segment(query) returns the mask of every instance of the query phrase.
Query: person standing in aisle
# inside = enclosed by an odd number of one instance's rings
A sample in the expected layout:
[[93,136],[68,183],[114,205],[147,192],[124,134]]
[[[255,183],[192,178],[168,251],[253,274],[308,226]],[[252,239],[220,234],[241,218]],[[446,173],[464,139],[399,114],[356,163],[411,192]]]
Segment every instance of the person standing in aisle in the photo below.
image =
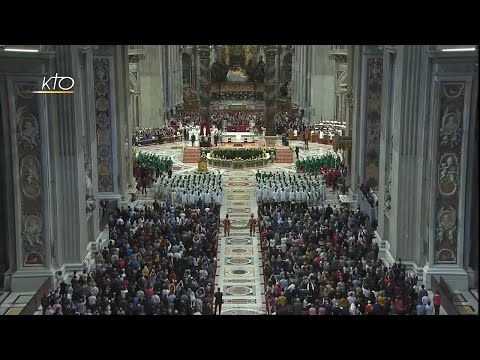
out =
[[229,236],[230,236],[231,224],[231,222],[229,218],[227,213],[226,216],[223,222],[224,228],[224,235]]
[[254,219],[254,214],[252,213],[248,223],[249,224],[250,236],[255,236],[256,228],[256,222],[257,222],[255,218]]
[[[217,291],[214,295],[215,299],[215,304],[214,315],[216,315],[217,313],[217,309],[218,307],[218,315],[221,315],[221,310],[223,302],[223,294],[221,291],[220,286]],[[228,215],[227,216],[228,218]]]

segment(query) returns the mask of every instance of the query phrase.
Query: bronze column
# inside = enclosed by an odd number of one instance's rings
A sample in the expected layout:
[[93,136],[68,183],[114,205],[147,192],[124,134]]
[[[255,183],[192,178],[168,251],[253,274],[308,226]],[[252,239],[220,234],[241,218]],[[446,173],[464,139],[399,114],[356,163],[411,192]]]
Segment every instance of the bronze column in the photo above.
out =
[[276,111],[276,61],[277,45],[268,45],[264,47],[265,55],[265,79],[264,90],[265,108],[266,130],[266,146],[275,146],[276,137],[275,126],[275,122],[274,118]]
[[204,123],[208,123],[210,126],[210,105],[211,99],[210,88],[211,84],[210,77],[210,55],[211,51],[210,46],[204,45],[198,47],[198,51],[200,62],[199,94],[200,120],[200,124]]

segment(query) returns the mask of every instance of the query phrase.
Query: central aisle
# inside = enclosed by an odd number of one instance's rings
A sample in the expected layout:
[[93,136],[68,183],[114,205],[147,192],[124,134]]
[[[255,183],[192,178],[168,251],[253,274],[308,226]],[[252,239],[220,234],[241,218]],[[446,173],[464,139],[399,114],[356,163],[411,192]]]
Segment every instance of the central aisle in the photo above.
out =
[[251,213],[257,214],[257,206],[255,194],[256,184],[254,171],[241,171],[227,170],[222,174],[223,186],[223,195],[221,211],[221,224],[228,213],[232,226],[230,237],[224,236],[223,224],[221,225],[218,249],[218,256],[216,280],[216,290],[219,286],[223,294],[224,303],[222,307],[222,315],[260,315],[266,313],[262,262],[260,241],[258,230],[255,237],[249,237],[248,221]]

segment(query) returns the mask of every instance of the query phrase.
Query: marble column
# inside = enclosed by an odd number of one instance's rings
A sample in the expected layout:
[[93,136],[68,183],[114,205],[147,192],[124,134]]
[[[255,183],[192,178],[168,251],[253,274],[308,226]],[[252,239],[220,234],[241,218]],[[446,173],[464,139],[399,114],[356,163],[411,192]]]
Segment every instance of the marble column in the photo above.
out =
[[274,146],[276,138],[274,117],[276,112],[276,89],[275,76],[276,70],[275,61],[277,50],[276,45],[268,45],[264,47],[265,55],[265,79],[264,90],[265,108],[266,130],[266,141],[268,146]]
[[[129,201],[129,188],[131,187],[133,179],[132,172],[132,156],[131,149],[132,145],[131,140],[132,128],[132,124],[129,120],[128,113],[129,85],[129,77],[128,46],[122,45],[116,45],[114,49],[114,57],[115,65],[114,69],[115,83],[115,92],[116,122],[117,120],[116,135],[117,139],[116,148],[118,167],[118,191],[122,198],[122,202]],[[157,111],[156,119],[160,118],[160,112]]]
[[200,123],[210,123],[210,105],[211,101],[210,88],[211,84],[210,73],[210,62],[211,50],[208,45],[198,46],[198,51],[200,63],[199,93],[200,107]]
[[177,57],[177,74],[178,98],[178,105],[182,106],[183,102],[183,81],[182,64],[182,60],[180,44],[179,46],[178,44],[176,53]]
[[[419,45],[399,46],[395,57],[386,50],[386,69],[388,73],[383,75],[393,77],[393,84],[389,84],[389,80],[384,81],[386,94],[383,99],[389,102],[384,105],[386,119],[383,119],[382,134],[384,138],[391,134],[392,140],[386,139],[382,142],[383,157],[382,162],[381,180],[384,185],[391,179],[390,191],[391,203],[388,240],[390,245],[390,252],[393,259],[401,258],[407,265],[411,264],[414,271],[418,272],[418,266],[423,266],[426,254],[422,242],[426,226],[422,226],[422,219],[427,195],[418,190],[423,188],[423,176],[426,169],[424,148],[425,140],[423,109],[426,85],[425,66],[423,60],[425,56],[425,46]],[[384,189],[382,185],[380,196],[380,219],[385,209],[384,198]],[[389,149],[391,145],[391,155]]]
[[[31,91],[41,90],[43,77],[52,73],[53,56],[49,54],[21,54],[0,52],[0,124],[3,137],[0,142],[2,158],[0,159],[5,174],[4,189],[5,200],[3,204],[6,221],[2,225],[7,236],[0,241],[7,241],[4,255],[9,260],[2,265],[9,267],[3,271],[6,288],[16,292],[35,291],[48,279],[53,275],[51,243],[53,235],[51,214],[55,207],[52,186],[54,173],[50,164],[52,155],[50,151],[53,116],[50,112],[54,95],[32,94]],[[73,76],[70,72],[64,76]],[[58,70],[60,76],[64,75]]]
[[472,155],[468,150],[475,129],[474,124],[478,119],[476,114],[478,103],[478,51],[467,53],[445,53],[430,51],[429,55],[434,86],[431,97],[433,101],[428,112],[430,116],[429,132],[432,136],[429,148],[430,162],[430,179],[428,212],[430,216],[429,223],[427,264],[424,268],[424,280],[429,286],[432,276],[444,278],[452,289],[462,291],[468,290],[468,275],[465,269],[465,253],[468,249],[466,237],[471,221],[479,221],[472,219],[470,214],[471,204],[472,184],[467,180],[472,174],[468,166]]
[[323,119],[334,119],[335,115],[335,61],[330,54],[331,50],[331,45],[308,45],[311,49],[311,54],[310,56],[312,63],[311,81],[312,101],[311,105],[314,115],[311,124],[315,123]]
[[164,90],[163,77],[163,53],[161,45],[143,45],[143,58],[139,61],[138,66],[139,77],[141,80],[141,88],[142,94],[140,99],[141,101],[140,109],[141,113],[141,122],[140,127],[159,127],[164,125],[163,112],[164,114],[164,106],[163,99],[160,97]]
[[379,205],[378,232],[383,240],[388,240],[390,236],[389,230],[391,201],[392,160],[392,146],[394,111],[393,113],[395,98],[395,90],[396,58],[397,48],[390,46],[384,46],[383,66],[382,101],[380,140],[379,177],[379,189],[378,193],[379,201]]
[[97,167],[98,149],[96,139],[96,127],[95,120],[96,109],[104,104],[101,99],[95,103],[94,94],[94,80],[93,73],[94,61],[91,49],[86,50],[78,46],[60,45],[55,48],[56,69],[60,73],[73,74],[74,79],[78,79],[75,96],[59,96],[56,100],[55,134],[52,139],[55,143],[55,159],[54,164],[56,175],[56,210],[55,221],[57,225],[55,237],[56,241],[53,247],[57,265],[64,275],[82,268],[82,263],[87,253],[87,246],[90,241],[94,241],[98,231],[98,172]]
[[362,81],[364,72],[362,70],[362,45],[352,45],[352,106],[352,142],[351,175],[351,188],[356,194],[357,190],[357,186],[363,182],[363,161],[361,160],[363,157],[364,143],[363,136],[364,132],[363,125],[363,117],[361,116]]
[[128,78],[129,74],[128,59],[128,48],[123,45],[108,46],[100,45],[94,51],[93,65],[94,69],[94,94],[97,137],[97,162],[99,198],[106,200],[124,200],[128,189],[128,185],[131,181],[126,163],[130,157],[128,153],[130,149],[130,138],[128,120]]

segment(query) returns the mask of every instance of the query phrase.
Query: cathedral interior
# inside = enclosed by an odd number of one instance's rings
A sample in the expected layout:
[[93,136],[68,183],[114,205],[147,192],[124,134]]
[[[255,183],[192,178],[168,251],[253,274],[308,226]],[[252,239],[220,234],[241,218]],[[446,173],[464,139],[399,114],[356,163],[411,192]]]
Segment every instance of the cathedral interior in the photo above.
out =
[[0,201],[5,205],[0,217],[0,315],[121,314],[252,315],[322,315],[326,314],[461,315],[478,314],[478,45],[0,45]]

